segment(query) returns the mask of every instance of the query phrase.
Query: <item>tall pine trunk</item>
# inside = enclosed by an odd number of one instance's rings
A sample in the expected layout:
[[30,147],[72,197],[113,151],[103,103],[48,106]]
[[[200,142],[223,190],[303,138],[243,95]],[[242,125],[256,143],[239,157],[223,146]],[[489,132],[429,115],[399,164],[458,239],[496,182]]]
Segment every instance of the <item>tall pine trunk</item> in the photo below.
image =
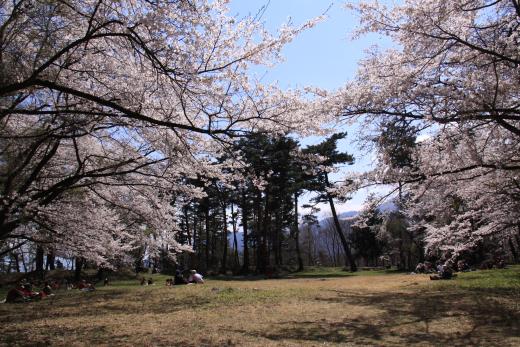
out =
[[243,238],[243,260],[242,273],[245,274],[249,273],[250,261],[249,257],[248,236],[248,211],[246,198],[244,193],[243,197],[242,210],[242,216]]
[[269,193],[266,189],[265,196],[265,207],[262,215],[261,197],[258,198],[259,202],[258,206],[259,210],[257,228],[261,235],[260,242],[257,246],[257,271],[260,273],[266,273],[270,262],[270,258],[268,246],[268,236],[270,224],[269,211]]
[[187,239],[188,245],[192,246],[192,236],[190,232],[189,219],[188,210],[188,206],[186,206],[183,208],[185,224],[186,228]]
[[222,260],[221,271],[224,275],[226,273],[227,269],[227,260],[228,244],[227,233],[228,235],[227,224],[227,216],[226,205],[224,201],[223,204],[222,208],[223,218],[223,241],[222,239],[223,245],[222,243],[223,251]]
[[234,267],[234,271],[238,270],[240,266],[238,249],[237,234],[236,216],[234,212],[234,206],[232,202],[231,207],[232,228],[233,230],[233,248],[234,252],[233,253]]
[[[357,267],[351,253],[349,245],[342,230],[336,211],[332,196],[327,192],[327,197],[331,210],[333,218],[335,229],[339,237],[345,253],[346,258],[345,267],[350,267],[350,271],[355,272],[357,271]],[[325,175],[326,185],[329,186],[328,177],[327,173]]]
[[299,230],[298,209],[298,193],[294,193],[294,203],[295,209],[294,224],[293,229],[294,227],[294,237],[295,241],[296,251],[298,266],[297,270],[298,272],[303,271],[303,260],[301,254],[300,246],[299,241]]
[[209,203],[210,202],[206,201],[206,205],[204,210],[205,226],[205,234],[206,238],[205,247],[205,261],[206,271],[208,271],[210,266],[210,234],[209,207]]

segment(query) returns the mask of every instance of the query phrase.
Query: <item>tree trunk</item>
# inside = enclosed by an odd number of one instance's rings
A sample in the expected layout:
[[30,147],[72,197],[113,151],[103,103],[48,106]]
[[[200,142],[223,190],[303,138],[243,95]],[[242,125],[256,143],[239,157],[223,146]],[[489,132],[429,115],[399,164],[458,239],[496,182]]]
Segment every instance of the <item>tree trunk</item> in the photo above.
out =
[[[336,231],[339,237],[345,253],[346,257],[345,267],[350,266],[350,272],[357,272],[357,267],[351,253],[350,248],[346,239],[343,233],[335,208],[332,196],[327,193],[327,196],[331,210]],[[327,186],[329,186],[328,177],[326,174],[325,177]]]
[[226,205],[224,201],[223,203],[222,209],[223,217],[223,253],[222,258],[221,273],[225,274],[227,270],[227,261],[228,241],[227,236],[228,232],[227,227],[227,216]]
[[266,189],[265,196],[265,207],[262,214],[261,205],[261,201],[260,192],[258,198],[259,202],[257,207],[259,208],[258,221],[258,226],[257,230],[260,231],[260,242],[257,246],[257,271],[260,273],[266,273],[269,265],[268,240],[268,229],[270,225],[269,216],[269,193]]
[[98,280],[99,281],[103,281],[105,277],[106,268],[105,270],[103,267],[99,267],[97,272],[96,276]]
[[19,257],[17,253],[13,252],[14,253],[11,253],[12,258],[14,262],[15,268],[15,270],[18,274],[20,271]]
[[209,228],[210,230],[209,211],[209,203],[206,197],[206,205],[204,210],[205,222],[205,233],[206,237],[205,248],[205,259],[206,271],[208,271],[210,266],[210,233]]
[[41,245],[37,245],[36,251],[35,262],[35,270],[39,278],[43,278],[44,274],[44,251]]
[[520,247],[520,236],[519,238],[520,232],[520,223],[518,226],[518,232],[515,236],[516,245],[519,247]]
[[303,271],[303,260],[301,254],[300,246],[299,241],[299,229],[298,208],[298,193],[294,193],[294,204],[295,208],[294,227],[293,225],[294,231],[294,237],[295,241],[296,251],[298,266],[297,270],[298,272]]
[[281,232],[281,226],[280,219],[279,210],[276,210],[275,214],[275,218],[274,229],[272,229],[272,241],[275,260],[275,266],[279,267],[282,263],[282,257],[281,252],[282,244],[281,246],[282,241]]
[[136,274],[137,274],[143,270],[143,258],[140,254],[136,259],[134,265],[134,269]]
[[400,239],[398,248],[399,250],[399,261],[398,270],[405,270],[406,268],[404,251],[403,246],[403,236],[401,232]]
[[314,240],[313,241],[312,230],[309,228],[311,227],[307,227],[308,236],[307,241],[308,241],[307,245],[308,253],[308,266],[313,266],[314,264],[313,250],[314,246],[313,244]]
[[84,259],[80,257],[76,257],[75,262],[74,275],[74,279],[77,283],[81,278],[81,272],[83,268],[84,264]]
[[232,228],[233,230],[233,255],[234,267],[234,271],[238,270],[240,266],[238,249],[237,234],[236,216],[234,210],[234,206],[232,202],[231,207]]
[[192,237],[190,232],[189,223],[188,206],[186,206],[183,208],[184,212],[184,216],[186,228],[187,238],[188,245],[192,246]]
[[245,274],[249,273],[250,262],[249,261],[248,235],[248,216],[247,203],[246,198],[244,193],[243,197],[242,210],[242,216],[243,238],[243,260],[242,273]]
[[6,273],[9,273],[7,274],[11,273],[12,264],[13,260],[11,259],[10,259],[7,266]]
[[511,252],[513,256],[514,263],[518,263],[518,253],[515,247],[512,239],[510,238],[509,237],[508,241],[510,248]]
[[27,264],[25,260],[25,254],[22,247],[21,249],[20,247],[20,252],[21,260],[24,272],[28,272],[28,269]]
[[[192,268],[199,268],[199,264],[201,263],[201,256],[202,258],[201,249],[200,236],[201,232],[200,219],[198,219],[197,214],[194,214],[193,227],[193,245],[195,253],[191,258],[193,263],[189,264]],[[197,265],[196,267],[193,265]]]
[[216,214],[215,212],[211,218],[212,223],[211,234],[211,247],[210,256],[211,254],[210,262],[213,266],[213,269],[218,271],[219,267],[218,263],[219,259],[217,259],[217,239],[218,241],[217,233],[217,229]]
[[419,241],[416,240],[415,243],[418,250],[418,262],[423,263],[425,260],[425,254],[423,242]]
[[55,260],[54,249],[53,251],[52,249],[48,251],[46,259],[46,269],[51,270],[55,270]]

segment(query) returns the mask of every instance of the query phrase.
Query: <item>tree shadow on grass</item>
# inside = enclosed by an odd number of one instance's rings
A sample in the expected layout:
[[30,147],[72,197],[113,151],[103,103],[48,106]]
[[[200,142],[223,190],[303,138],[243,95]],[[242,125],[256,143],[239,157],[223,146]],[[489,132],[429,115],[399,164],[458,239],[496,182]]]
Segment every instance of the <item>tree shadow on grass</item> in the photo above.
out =
[[340,272],[336,273],[304,273],[298,274],[300,273],[295,273],[287,276],[286,278],[289,279],[305,279],[310,278],[308,279],[330,278],[344,278],[356,276],[356,274],[351,272]]
[[26,323],[46,319],[73,317],[80,317],[86,320],[106,314],[162,314],[185,310],[191,307],[200,307],[210,304],[214,298],[199,293],[177,297],[173,291],[163,291],[164,295],[157,298],[157,294],[143,290],[136,292],[130,292],[119,289],[111,289],[106,291],[63,293],[58,293],[55,297],[47,298],[43,301],[0,305],[0,325],[6,323]]
[[208,279],[222,281],[250,281],[273,280],[302,279],[340,278],[346,278],[358,276],[376,276],[380,275],[403,274],[408,273],[405,271],[401,271],[393,269],[388,269],[384,270],[373,271],[369,270],[359,272],[351,272],[348,270],[312,271],[296,272],[283,273],[272,276],[260,275],[242,275],[238,276],[232,275],[226,275],[208,276]]
[[311,279],[330,278],[343,278],[352,277],[358,274],[349,272],[325,273],[321,273],[317,272],[315,273],[292,273],[284,274],[273,276],[257,275],[243,276],[212,276],[207,278],[212,280],[225,281],[237,281],[241,282],[244,281],[249,282],[253,281],[274,280],[306,279],[307,278]]
[[[357,345],[411,345],[464,346],[506,346],[520,343],[520,313],[517,306],[511,305],[515,298],[508,304],[494,297],[481,295],[470,292],[440,292],[359,294],[334,291],[335,297],[318,297],[314,300],[339,304],[338,310],[344,309],[347,314],[352,305],[366,307],[368,312],[380,312],[374,316],[345,318],[340,321],[330,321],[322,317],[316,320],[302,321],[295,319],[277,323],[265,331],[235,331],[250,336],[261,337],[280,342],[290,340],[324,343],[345,343]],[[506,342],[508,338],[517,338],[512,342]]]

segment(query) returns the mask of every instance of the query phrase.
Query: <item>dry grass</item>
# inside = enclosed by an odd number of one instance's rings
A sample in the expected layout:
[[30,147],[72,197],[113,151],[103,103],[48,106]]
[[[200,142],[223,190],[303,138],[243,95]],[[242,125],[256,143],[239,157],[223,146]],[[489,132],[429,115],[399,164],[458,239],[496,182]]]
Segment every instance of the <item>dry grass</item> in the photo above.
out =
[[[239,346],[279,346],[355,345],[396,346],[415,345],[422,346],[439,345],[462,346],[474,345],[489,346],[520,346],[520,313],[518,290],[501,291],[497,288],[464,288],[465,278],[447,285],[433,282],[423,275],[381,275],[377,276],[363,276],[245,281],[227,281],[209,280],[206,285],[170,287],[160,285],[144,287],[122,283],[90,293],[62,292],[52,299],[33,303],[0,305],[1,345],[37,345],[80,346],[103,345],[190,346],[234,345]],[[513,276],[517,276],[520,272],[516,267]]]

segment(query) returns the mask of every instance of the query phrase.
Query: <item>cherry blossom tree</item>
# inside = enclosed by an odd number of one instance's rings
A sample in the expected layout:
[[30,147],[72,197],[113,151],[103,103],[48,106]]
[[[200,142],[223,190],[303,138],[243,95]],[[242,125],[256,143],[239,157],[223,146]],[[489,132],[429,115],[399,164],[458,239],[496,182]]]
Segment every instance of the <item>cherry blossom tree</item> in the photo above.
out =
[[255,16],[239,20],[227,14],[227,1],[186,0],[152,1],[113,0],[61,1],[18,0],[1,2],[0,15],[0,237],[3,253],[27,241],[53,244],[57,249],[72,250],[98,263],[105,263],[143,238],[143,230],[153,230],[155,241],[165,237],[174,249],[180,249],[173,236],[176,231],[173,201],[183,195],[186,200],[201,195],[201,190],[186,184],[185,177],[222,177],[222,171],[212,161],[227,150],[229,140],[252,131],[275,132],[297,131],[308,132],[320,127],[308,114],[311,110],[302,91],[282,91],[275,85],[262,85],[249,74],[250,66],[261,64],[269,66],[279,61],[281,48],[301,31],[313,26],[319,19],[310,21],[299,27],[283,26],[276,37],[267,33]]
[[[391,7],[374,2],[364,1],[346,6],[360,13],[361,24],[356,34],[375,33],[388,36],[396,44],[393,48],[385,50],[374,48],[360,66],[357,78],[338,93],[330,96],[331,108],[343,104],[341,115],[344,119],[358,120],[365,123],[366,128],[378,132],[380,125],[399,119],[407,122],[417,129],[416,135],[429,135],[414,148],[415,166],[396,170],[384,165],[354,180],[358,186],[374,183],[403,183],[412,197],[408,212],[418,228],[425,228],[427,247],[430,251],[440,250],[446,255],[455,257],[478,246],[485,239],[499,240],[496,247],[518,237],[518,183],[520,143],[520,29],[520,3],[515,0],[442,1],[438,0],[420,1],[411,0]],[[452,206],[454,199],[460,202],[456,208]],[[422,224],[417,217],[422,214]]]

